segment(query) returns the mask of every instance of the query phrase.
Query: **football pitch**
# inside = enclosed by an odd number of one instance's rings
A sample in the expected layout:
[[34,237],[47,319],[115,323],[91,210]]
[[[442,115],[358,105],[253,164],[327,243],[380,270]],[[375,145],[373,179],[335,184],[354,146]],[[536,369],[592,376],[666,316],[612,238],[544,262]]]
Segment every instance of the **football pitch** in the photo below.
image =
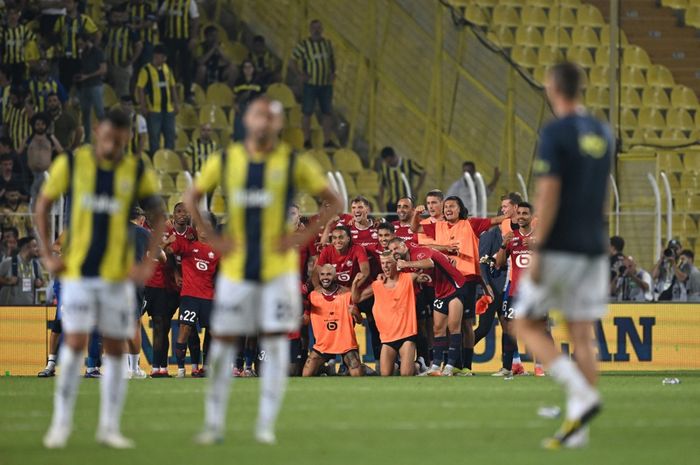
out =
[[130,381],[123,423],[124,434],[136,440],[137,449],[129,451],[107,450],[95,444],[94,435],[97,423],[99,380],[82,380],[75,420],[76,428],[66,450],[46,451],[40,444],[50,418],[53,381],[34,378],[0,378],[0,465],[127,464],[253,464],[257,465],[332,464],[509,464],[683,464],[700,463],[692,448],[700,432],[700,373],[679,374],[681,385],[661,385],[664,374],[604,375],[600,385],[605,402],[603,411],[593,424],[590,447],[582,450],[545,451],[539,448],[539,441],[559,427],[559,420],[538,417],[538,406],[562,405],[563,395],[551,379],[523,377],[507,380],[482,375],[471,378],[337,378],[291,379],[278,427],[278,445],[264,446],[254,443],[252,434],[257,406],[259,379],[235,379],[230,404],[226,442],[210,448],[197,447],[190,441],[202,422],[205,381],[197,379],[151,379]]

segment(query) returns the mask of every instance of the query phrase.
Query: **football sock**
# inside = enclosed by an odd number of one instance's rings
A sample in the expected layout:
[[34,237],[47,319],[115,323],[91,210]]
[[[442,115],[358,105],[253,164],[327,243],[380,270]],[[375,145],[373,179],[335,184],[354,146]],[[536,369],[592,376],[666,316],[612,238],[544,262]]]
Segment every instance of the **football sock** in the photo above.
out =
[[434,338],[433,345],[433,360],[432,364],[439,366],[442,362],[446,360],[446,356],[448,349],[448,340],[447,336],[440,336]]
[[462,350],[462,333],[457,333],[455,334],[450,334],[449,339],[449,346],[448,350],[447,363],[454,367],[461,368],[463,367]]
[[516,349],[516,345],[515,342],[511,336],[503,332],[502,340],[503,350],[503,368],[508,370],[512,370],[513,360],[514,353]]
[[61,369],[56,382],[54,394],[54,410],[52,420],[52,427],[66,427],[70,428],[72,424],[74,407],[79,385],[81,378],[79,375],[83,362],[82,351],[75,351],[65,344],[60,350],[60,359]]
[[177,363],[178,368],[184,368],[185,363],[185,359],[187,348],[187,344],[185,343],[175,342],[175,352]]
[[256,348],[253,348],[247,347],[244,350],[245,369],[252,369],[253,367],[254,361],[256,354]]
[[218,431],[223,431],[224,427],[230,389],[230,383],[232,379],[230,371],[231,364],[235,358],[236,345],[214,339],[211,344],[211,348],[209,356],[209,365],[210,369],[207,393],[205,403],[205,423],[206,427]]
[[513,359],[513,364],[522,364],[519,352],[518,353],[517,347],[515,348]]
[[551,375],[557,382],[565,387],[568,395],[576,395],[574,394],[589,392],[592,388],[578,368],[567,356],[561,355],[552,362],[550,369]]
[[137,371],[139,368],[139,354],[127,354],[128,366],[129,370],[133,371]]
[[120,419],[124,403],[126,393],[127,385],[126,379],[123,375],[124,357],[120,355],[104,355],[104,372],[100,384],[100,412],[99,427],[100,431],[116,432],[120,432]]
[[206,329],[206,330],[203,343],[203,347],[202,351],[203,357],[202,362],[204,366],[207,366],[208,360],[208,354],[211,342],[211,335],[209,329]]
[[54,369],[56,365],[56,360],[57,356],[54,354],[49,354],[46,368],[49,369]]
[[473,346],[472,348],[464,348],[463,351],[463,361],[464,365],[463,368],[467,368],[470,370],[472,369],[472,365],[474,352]]
[[99,367],[101,364],[101,337],[95,330],[90,336],[87,350],[88,354],[87,359],[87,366],[91,368],[94,367]]
[[264,351],[266,355],[266,359],[262,366],[261,381],[261,389],[257,427],[260,429],[268,429],[273,428],[280,409],[285,392],[287,383],[287,373],[290,355],[289,354],[290,349],[289,342],[286,336],[268,336],[262,338],[261,347]]
[[197,365],[200,363],[201,355],[201,342],[196,326],[191,332],[188,339],[187,343],[190,353],[190,358],[193,365]]

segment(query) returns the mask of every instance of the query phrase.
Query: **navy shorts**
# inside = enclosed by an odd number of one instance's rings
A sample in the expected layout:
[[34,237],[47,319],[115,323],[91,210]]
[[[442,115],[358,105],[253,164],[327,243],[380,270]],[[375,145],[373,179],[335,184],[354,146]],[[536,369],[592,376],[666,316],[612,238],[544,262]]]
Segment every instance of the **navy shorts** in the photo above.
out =
[[140,320],[145,311],[146,303],[145,292],[145,288],[141,287],[137,287],[136,290],[135,316],[136,320]]
[[213,300],[202,299],[189,296],[183,296],[180,303],[179,320],[180,324],[196,327],[198,323],[201,328],[208,328],[210,323],[210,318],[213,304]]
[[510,321],[515,319],[514,312],[514,296],[507,296],[503,298],[503,303],[500,308],[499,313],[503,318]]
[[416,297],[416,312],[417,320],[424,320],[428,318],[432,317],[432,312],[433,308],[432,304],[435,299],[434,288],[426,286],[422,288],[419,292]]
[[301,363],[303,358],[302,354],[302,350],[301,337],[296,339],[289,340],[290,344],[290,363],[294,364]]
[[467,283],[454,293],[442,299],[435,299],[433,305],[434,311],[445,315],[448,314],[449,303],[455,299],[459,299],[463,306],[463,318],[474,318],[475,314],[476,290],[476,283]]
[[416,335],[405,338],[404,338],[397,340],[384,343],[383,344],[388,346],[398,352],[402,346],[405,342],[412,342],[415,344],[417,340],[417,336],[414,336]]
[[144,292],[145,300],[144,310],[152,317],[165,317],[169,319],[172,319],[179,305],[179,293],[162,288],[146,287]]
[[313,114],[317,100],[322,114],[327,115],[332,114],[332,109],[333,85],[318,85],[304,84],[302,100],[302,113],[305,115],[309,115]]

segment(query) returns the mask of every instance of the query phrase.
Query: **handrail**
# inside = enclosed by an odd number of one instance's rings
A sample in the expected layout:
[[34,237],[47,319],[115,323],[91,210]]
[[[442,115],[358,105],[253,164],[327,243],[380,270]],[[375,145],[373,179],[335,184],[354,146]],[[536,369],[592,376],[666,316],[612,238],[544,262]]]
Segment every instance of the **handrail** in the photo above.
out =
[[670,241],[672,238],[672,211],[673,207],[672,196],[669,182],[666,173],[662,171],[660,174],[661,179],[662,179],[666,196],[666,226],[667,228],[666,241]]
[[340,189],[340,193],[343,198],[344,212],[347,212],[349,207],[348,202],[348,194],[346,184],[343,176],[340,171],[336,171],[335,176],[337,180],[338,185]]
[[522,175],[518,172],[517,174],[516,172],[516,177],[520,186],[522,192],[521,192],[524,201],[529,202],[529,196],[527,190],[527,186],[524,179]]
[[617,187],[616,182],[612,174],[610,174],[610,183],[613,193],[615,204],[614,208],[615,222],[615,236],[619,235],[619,228],[620,206],[620,200],[619,191]]
[[413,192],[407,177],[404,172],[400,172],[400,176],[405,188],[408,197],[414,198],[413,197]]
[[654,238],[654,242],[652,262],[655,262],[660,255],[661,249],[661,202],[660,193],[657,181],[651,173],[647,173],[647,178],[651,185],[655,200],[655,217]]
[[469,190],[470,196],[470,205],[466,206],[471,215],[472,212],[476,212],[476,195],[475,184],[469,172],[465,172],[463,176],[467,184]]
[[[487,194],[485,183],[482,175],[478,172],[476,172],[475,175],[477,191],[478,196],[477,199],[477,215],[483,218],[488,217]],[[481,207],[479,210],[479,203]]]

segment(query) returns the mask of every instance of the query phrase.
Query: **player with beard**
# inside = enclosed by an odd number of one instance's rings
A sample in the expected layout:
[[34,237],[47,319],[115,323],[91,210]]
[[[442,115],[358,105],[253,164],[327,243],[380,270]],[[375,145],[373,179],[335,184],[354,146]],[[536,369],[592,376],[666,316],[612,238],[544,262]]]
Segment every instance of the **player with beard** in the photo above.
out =
[[351,236],[350,228],[345,225],[336,225],[331,232],[331,244],[325,247],[322,251],[317,262],[312,280],[314,280],[314,287],[318,287],[318,274],[322,265],[331,264],[336,270],[336,278],[341,285],[350,285],[354,279],[357,273],[362,273],[366,278],[370,273],[368,257],[363,247],[353,243]]
[[[336,270],[331,264],[325,264],[319,268],[320,288],[316,289],[309,294],[309,315],[315,339],[315,343],[304,366],[303,377],[315,376],[322,365],[327,361],[333,359],[337,356],[341,356],[348,369],[350,376],[363,376],[364,372],[359,355],[359,348],[354,329],[354,323],[361,324],[362,318],[358,310],[351,305],[351,294],[348,288],[340,286],[336,280]],[[363,276],[358,273],[354,279]]]
[[398,237],[407,242],[418,243],[418,235],[411,230],[412,220],[414,213],[414,203],[412,198],[409,197],[405,197],[398,200],[397,205],[397,212],[398,220],[392,223],[395,230],[395,236]]

